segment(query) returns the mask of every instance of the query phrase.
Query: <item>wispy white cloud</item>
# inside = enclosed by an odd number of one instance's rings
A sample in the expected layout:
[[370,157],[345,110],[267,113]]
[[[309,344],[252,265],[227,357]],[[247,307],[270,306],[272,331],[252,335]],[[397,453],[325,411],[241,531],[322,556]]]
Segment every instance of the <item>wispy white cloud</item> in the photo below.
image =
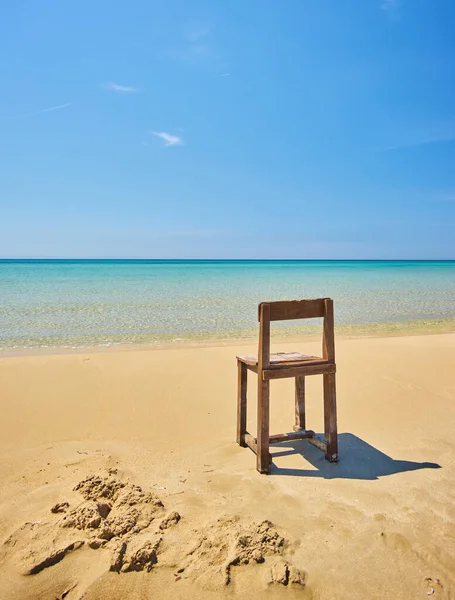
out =
[[195,60],[199,60],[203,59],[207,60],[213,58],[212,39],[212,26],[208,24],[192,24],[187,29],[185,36],[185,52]]
[[384,10],[388,17],[393,20],[398,20],[400,17],[400,11],[402,4],[401,0],[383,0],[381,5],[381,9]]
[[104,87],[108,90],[119,93],[137,93],[141,90],[140,89],[136,87],[117,84],[113,82],[107,82]]
[[160,138],[164,141],[164,145],[168,147],[172,146],[183,145],[184,143],[181,137],[165,132],[158,132],[152,131],[151,133],[155,136]]
[[62,109],[68,107],[72,105],[71,103],[66,103],[64,104],[55,106],[40,110],[35,113],[31,113],[34,114],[40,114],[54,111]]
[[186,39],[191,43],[196,43],[203,39],[208,37],[210,34],[212,29],[210,25],[197,25],[191,27],[186,35]]
[[453,129],[448,131],[424,135],[391,145],[378,148],[377,150],[381,152],[410,148],[452,141],[455,140],[455,130]]
[[210,58],[212,54],[212,51],[210,46],[206,44],[194,44],[192,45],[191,46],[191,50],[192,54],[196,57],[203,58]]
[[36,111],[19,115],[12,117],[14,119],[26,118],[27,117],[39,115],[45,113],[51,112],[66,108],[72,106],[72,103],[64,103],[66,104],[58,105],[54,106],[43,109]]
[[209,77],[225,77],[230,74],[231,64],[222,50],[220,46],[220,41],[217,37],[215,28],[209,23],[194,23],[189,22],[175,29],[169,37],[169,41],[166,49],[166,55],[171,58],[180,62],[191,68],[199,70],[206,70]]

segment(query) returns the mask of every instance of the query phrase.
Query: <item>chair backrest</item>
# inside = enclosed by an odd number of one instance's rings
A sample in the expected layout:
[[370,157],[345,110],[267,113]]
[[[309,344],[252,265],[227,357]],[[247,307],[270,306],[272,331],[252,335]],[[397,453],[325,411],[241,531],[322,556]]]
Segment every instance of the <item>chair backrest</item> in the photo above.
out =
[[312,318],[323,318],[323,329],[322,352],[323,358],[335,363],[334,331],[334,323],[333,300],[329,298],[321,298],[319,299],[298,300],[290,301],[262,302],[258,306],[260,329],[258,355],[258,368],[261,370],[268,367],[270,363],[270,321],[301,319]]

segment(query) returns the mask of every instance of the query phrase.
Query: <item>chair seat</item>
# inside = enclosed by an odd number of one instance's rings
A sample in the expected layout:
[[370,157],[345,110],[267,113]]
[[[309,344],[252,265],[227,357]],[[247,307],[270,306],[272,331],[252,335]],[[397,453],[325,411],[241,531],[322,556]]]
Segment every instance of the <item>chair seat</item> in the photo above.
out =
[[[329,362],[326,359],[311,355],[307,355],[297,352],[279,352],[270,354],[270,368],[288,367],[295,366],[303,366],[313,364],[320,364]],[[258,356],[256,353],[255,355],[237,356],[237,359],[250,367],[256,367],[258,364]]]

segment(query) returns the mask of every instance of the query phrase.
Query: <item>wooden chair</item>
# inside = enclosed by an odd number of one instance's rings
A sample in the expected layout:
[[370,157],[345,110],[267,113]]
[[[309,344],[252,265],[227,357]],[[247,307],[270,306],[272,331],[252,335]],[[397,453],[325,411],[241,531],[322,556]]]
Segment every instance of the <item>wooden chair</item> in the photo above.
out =
[[[259,320],[260,326],[258,355],[248,356],[237,356],[238,372],[238,395],[237,440],[240,446],[249,447],[257,456],[257,471],[268,474],[272,458],[269,452],[269,444],[298,439],[305,439],[325,453],[325,458],[332,463],[338,461],[336,402],[334,328],[333,300],[326,298],[321,299],[269,302],[259,304]],[[322,357],[304,355],[299,353],[284,353],[270,354],[270,321],[312,318],[323,317],[323,332]],[[276,435],[269,435],[269,389],[271,379],[295,377],[295,423],[293,432]],[[306,430],[305,413],[305,376],[323,374],[324,418],[324,438],[318,437],[313,430]],[[247,402],[247,369],[258,374],[257,439],[246,431]]]

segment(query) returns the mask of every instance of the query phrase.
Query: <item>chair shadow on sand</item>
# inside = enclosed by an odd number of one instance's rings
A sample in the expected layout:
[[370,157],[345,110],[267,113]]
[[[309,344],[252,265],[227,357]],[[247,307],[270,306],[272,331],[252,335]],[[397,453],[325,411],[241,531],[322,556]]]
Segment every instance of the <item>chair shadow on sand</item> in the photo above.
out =
[[[339,463],[329,463],[319,451],[305,440],[298,440],[286,442],[271,446],[273,462],[270,475],[304,476],[309,477],[321,477],[327,479],[344,479],[377,480],[379,477],[421,469],[434,469],[441,468],[440,464],[428,462],[417,462],[398,460],[392,458],[351,433],[342,433],[338,435]],[[317,470],[311,469],[280,468],[277,458],[292,454],[300,454]]]

